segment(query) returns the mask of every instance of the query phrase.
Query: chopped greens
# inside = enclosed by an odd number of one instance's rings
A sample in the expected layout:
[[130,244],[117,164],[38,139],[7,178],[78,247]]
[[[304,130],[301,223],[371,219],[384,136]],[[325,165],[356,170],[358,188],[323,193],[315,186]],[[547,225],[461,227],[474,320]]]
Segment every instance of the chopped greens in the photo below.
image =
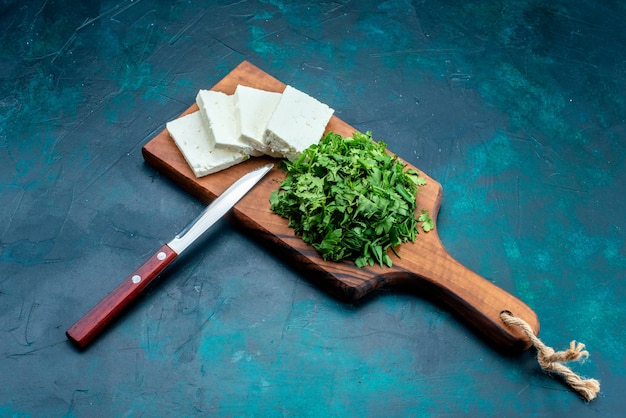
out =
[[398,157],[388,153],[384,142],[373,142],[370,131],[365,134],[355,132],[352,138],[346,138],[330,131],[319,143],[311,146],[294,161],[283,161],[280,166],[287,171],[287,177],[270,196],[271,210],[289,220],[289,226],[302,236],[303,241],[317,250],[325,261],[338,261],[344,259],[353,260],[358,267],[375,264],[391,266],[392,261],[388,254],[389,249],[395,252],[395,247],[406,241],[414,241],[418,232],[418,221],[426,233],[435,226],[427,211],[422,210],[416,219],[416,196],[418,188],[427,184],[415,169],[405,170],[406,166]]

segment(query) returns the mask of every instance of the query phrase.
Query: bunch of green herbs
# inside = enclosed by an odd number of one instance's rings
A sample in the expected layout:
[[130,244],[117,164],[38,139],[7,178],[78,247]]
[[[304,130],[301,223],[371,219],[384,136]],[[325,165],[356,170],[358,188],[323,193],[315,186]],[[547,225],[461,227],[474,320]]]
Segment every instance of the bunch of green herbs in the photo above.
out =
[[370,131],[365,134],[355,132],[352,138],[347,138],[330,131],[319,143],[311,146],[294,161],[282,161],[281,166],[287,173],[286,178],[270,197],[271,209],[288,220],[295,233],[301,235],[304,242],[316,249],[323,259],[328,261],[353,260],[358,267],[375,264],[391,266],[392,261],[388,254],[389,249],[395,253],[395,247],[406,241],[414,241],[418,232],[418,222],[422,222],[422,229],[427,232],[434,227],[428,212],[422,211],[416,219],[416,197],[418,188],[427,184],[415,169],[410,169],[397,157],[386,152],[386,144],[382,141],[374,142]]

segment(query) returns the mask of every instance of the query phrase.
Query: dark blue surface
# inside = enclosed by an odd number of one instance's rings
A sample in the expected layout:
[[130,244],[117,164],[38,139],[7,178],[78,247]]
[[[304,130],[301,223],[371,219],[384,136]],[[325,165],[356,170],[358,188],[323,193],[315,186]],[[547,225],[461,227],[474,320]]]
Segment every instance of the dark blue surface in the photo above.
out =
[[[249,1],[197,2],[133,1],[5,1],[0,4],[0,371],[0,416],[408,416],[619,416],[625,407],[624,325],[626,321],[626,198],[626,35],[624,2],[457,1],[315,2]],[[540,372],[532,350],[517,356],[505,357],[432,301],[386,290],[356,307],[332,299],[227,222],[220,222],[198,248],[165,273],[161,281],[85,352],[74,350],[63,332],[151,253],[197,215],[203,206],[144,164],[140,148],[194,101],[197,89],[210,87],[244,59],[331,105],[342,120],[387,142],[391,150],[437,179],[445,190],[437,228],[447,249],[464,264],[528,303],[540,316],[542,340],[560,350],[574,338],[586,344],[592,356],[584,363],[572,365],[578,373],[601,380],[601,396],[588,405],[557,379]]]

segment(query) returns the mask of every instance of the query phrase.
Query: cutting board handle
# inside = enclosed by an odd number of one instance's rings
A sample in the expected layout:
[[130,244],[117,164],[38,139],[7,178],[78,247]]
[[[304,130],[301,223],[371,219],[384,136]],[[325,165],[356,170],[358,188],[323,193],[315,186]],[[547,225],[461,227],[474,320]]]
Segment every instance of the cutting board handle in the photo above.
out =
[[394,273],[390,273],[385,281],[391,286],[399,286],[417,291],[445,304],[457,316],[498,347],[508,351],[519,351],[527,349],[531,346],[530,340],[520,329],[507,326],[501,319],[501,312],[507,311],[527,322],[537,335],[539,331],[539,321],[534,311],[521,300],[464,266],[450,255],[441,244],[431,247],[432,251],[426,254],[407,251],[399,260],[394,260]]

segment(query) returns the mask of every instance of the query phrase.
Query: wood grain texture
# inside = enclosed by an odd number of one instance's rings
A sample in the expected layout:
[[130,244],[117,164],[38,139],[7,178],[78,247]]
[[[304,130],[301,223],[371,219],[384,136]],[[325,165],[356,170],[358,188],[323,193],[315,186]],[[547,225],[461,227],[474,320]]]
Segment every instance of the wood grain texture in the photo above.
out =
[[[437,230],[419,234],[415,243],[403,244],[399,249],[400,258],[391,255],[394,264],[392,268],[375,266],[359,269],[351,262],[326,262],[319,257],[315,250],[305,244],[287,225],[287,221],[270,210],[269,194],[277,188],[286,175],[276,166],[257,186],[234,207],[231,216],[237,224],[256,237],[270,244],[275,253],[283,257],[312,281],[343,300],[355,301],[381,287],[399,287],[417,292],[444,304],[461,319],[498,348],[508,351],[517,351],[530,348],[530,341],[519,330],[507,328],[500,318],[500,313],[506,310],[523,319],[538,333],[539,323],[536,315],[531,308],[515,297],[463,266],[448,253],[440,241]],[[143,147],[142,152],[146,161],[192,195],[207,204],[241,176],[255,168],[277,160],[266,157],[253,158],[229,169],[201,178],[196,178],[165,129]],[[244,61],[211,89],[231,95],[238,84],[281,93],[285,87],[283,83],[251,64]],[[418,210],[427,209],[435,222],[442,199],[442,189],[439,183],[420,170],[428,184],[419,191],[417,205]],[[350,137],[355,129],[334,115],[325,129]],[[182,115],[198,110],[197,105],[193,104]]]

